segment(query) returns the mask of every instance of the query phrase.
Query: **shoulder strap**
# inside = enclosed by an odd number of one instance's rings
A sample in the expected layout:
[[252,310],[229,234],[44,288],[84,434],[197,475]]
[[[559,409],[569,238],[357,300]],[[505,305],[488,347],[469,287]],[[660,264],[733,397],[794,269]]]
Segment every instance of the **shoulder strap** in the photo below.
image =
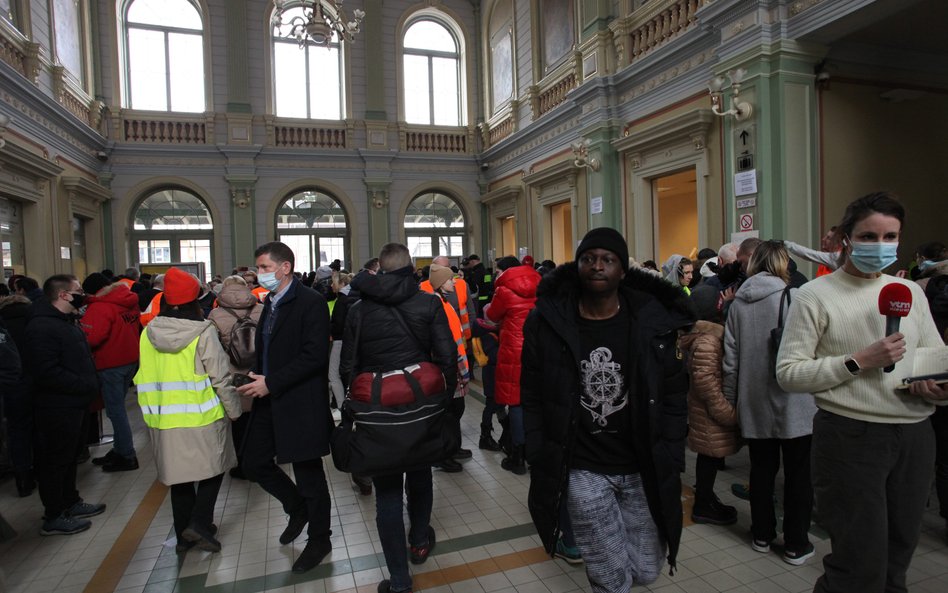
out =
[[790,293],[791,286],[789,284],[784,290],[781,297],[779,306],[778,319],[778,328],[783,328],[783,323],[784,309],[783,304],[786,300],[788,311],[791,302],[791,298]]
[[242,317],[238,315],[233,309],[227,307],[222,306],[218,307],[236,318],[238,321],[244,319],[250,318],[251,314],[253,308],[251,307],[246,315]]
[[421,342],[411,330],[405,321],[401,313],[396,306],[392,306],[390,309],[405,332],[409,335],[421,354],[427,358],[429,357]]

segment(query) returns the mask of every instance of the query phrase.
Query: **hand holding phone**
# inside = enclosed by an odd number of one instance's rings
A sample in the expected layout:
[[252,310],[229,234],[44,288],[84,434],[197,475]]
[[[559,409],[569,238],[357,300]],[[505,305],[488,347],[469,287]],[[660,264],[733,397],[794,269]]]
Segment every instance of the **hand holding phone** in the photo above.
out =
[[240,373],[233,373],[232,378],[232,383],[234,387],[240,387],[247,384],[252,383],[254,380],[249,375]]

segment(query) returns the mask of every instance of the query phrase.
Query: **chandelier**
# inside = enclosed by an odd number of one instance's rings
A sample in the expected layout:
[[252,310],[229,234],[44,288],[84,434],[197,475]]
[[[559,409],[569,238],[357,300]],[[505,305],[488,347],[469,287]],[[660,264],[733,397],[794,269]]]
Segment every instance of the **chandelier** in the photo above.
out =
[[[329,47],[335,33],[339,40],[353,42],[355,34],[360,32],[360,25],[365,15],[363,10],[355,9],[352,14],[352,20],[349,20],[342,6],[342,0],[274,0],[275,11],[271,23],[275,36],[295,37],[301,49],[308,44]],[[299,7],[302,8],[303,15],[296,14],[284,22],[285,12]],[[288,31],[283,33],[283,27],[288,27]],[[324,8],[324,3],[328,9]]]

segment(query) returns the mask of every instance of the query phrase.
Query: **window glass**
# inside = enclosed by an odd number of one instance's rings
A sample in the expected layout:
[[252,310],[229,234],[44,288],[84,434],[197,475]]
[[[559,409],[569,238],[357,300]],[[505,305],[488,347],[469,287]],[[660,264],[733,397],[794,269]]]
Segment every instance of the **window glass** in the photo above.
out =
[[346,213],[342,207],[332,196],[317,190],[303,190],[288,197],[277,210],[277,237],[293,249],[296,259],[296,269],[304,273],[337,259],[341,261],[344,268],[350,268],[347,256],[348,246],[348,226]]
[[200,16],[195,6],[186,0],[136,0],[129,5],[127,19],[129,23],[146,24],[171,28],[181,28],[202,31],[203,27]]
[[328,47],[306,44],[301,48],[296,38],[291,35],[293,19],[305,20],[304,8],[297,6],[284,11],[280,26],[272,30],[273,86],[275,115],[282,117],[340,120],[345,117],[345,102],[341,45],[335,31]]
[[405,118],[407,123],[426,124],[431,124],[429,74],[428,66],[429,62],[428,57],[412,55],[404,55],[405,97]]
[[415,124],[457,126],[461,125],[461,64],[459,46],[455,37],[446,26],[434,20],[422,19],[411,24],[406,31],[403,39],[404,53],[403,57],[404,111],[406,122]]
[[211,214],[204,202],[196,195],[186,190],[174,188],[167,188],[155,192],[144,199],[135,211],[132,222],[131,237],[134,249],[133,256],[137,256],[138,263],[204,262],[205,281],[213,277],[213,222]]
[[408,207],[404,221],[407,245],[413,256],[428,257],[439,255],[460,256],[464,254],[464,234],[465,222],[463,213],[457,203],[448,195],[438,192],[430,192],[417,196]]
[[171,104],[171,111],[188,112],[199,112],[204,110],[204,92],[196,93],[193,87],[194,81],[203,80],[203,42],[200,36],[169,33],[168,38],[169,60],[173,67],[170,72]]
[[131,104],[137,109],[166,111],[168,107],[167,100],[167,72],[164,48],[164,34],[158,31],[129,29],[128,41],[129,63],[135,66],[129,69]]
[[80,79],[84,76],[83,59],[83,46],[81,18],[81,4],[73,0],[54,0],[53,7],[56,53],[56,59],[74,76]]
[[541,36],[543,44],[543,65],[545,69],[555,66],[573,47],[575,35],[574,30],[573,5],[572,0],[541,0],[542,27]]
[[25,248],[24,233],[22,221],[22,204],[8,199],[0,198],[0,258],[3,267],[4,279],[13,274],[25,274]]
[[458,49],[456,41],[449,31],[442,25],[434,21],[428,20],[420,20],[411,25],[405,33],[404,48],[408,48],[446,52],[457,53]]

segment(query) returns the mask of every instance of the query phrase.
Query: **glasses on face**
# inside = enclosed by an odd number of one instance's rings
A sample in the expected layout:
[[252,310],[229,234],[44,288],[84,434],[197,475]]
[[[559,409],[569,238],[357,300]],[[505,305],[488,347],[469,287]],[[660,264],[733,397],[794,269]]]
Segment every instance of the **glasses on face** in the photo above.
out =
[[617,256],[610,254],[606,254],[599,256],[587,253],[580,256],[578,261],[581,266],[587,267],[595,265],[598,261],[603,267],[613,267],[619,265],[619,259]]

